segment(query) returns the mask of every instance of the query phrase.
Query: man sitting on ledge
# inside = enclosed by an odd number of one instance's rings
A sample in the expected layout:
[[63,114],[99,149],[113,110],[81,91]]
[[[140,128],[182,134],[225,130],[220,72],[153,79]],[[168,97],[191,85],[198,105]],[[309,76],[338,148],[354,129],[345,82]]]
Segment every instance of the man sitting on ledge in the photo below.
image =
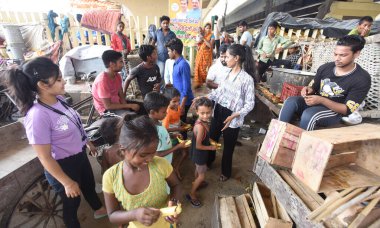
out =
[[362,37],[356,35],[346,36],[338,40],[334,53],[334,62],[330,62],[323,65],[318,68],[312,87],[304,87],[301,92],[302,96],[290,97],[286,100],[283,107],[280,112],[279,120],[286,122],[290,122],[296,114],[301,117],[300,123],[300,127],[309,131],[314,130],[316,126],[322,126],[324,127],[334,125],[340,122],[342,116],[347,116],[356,110],[365,98],[371,86],[371,78],[368,72],[355,62],[355,59],[359,57],[361,51],[364,47],[365,41]]

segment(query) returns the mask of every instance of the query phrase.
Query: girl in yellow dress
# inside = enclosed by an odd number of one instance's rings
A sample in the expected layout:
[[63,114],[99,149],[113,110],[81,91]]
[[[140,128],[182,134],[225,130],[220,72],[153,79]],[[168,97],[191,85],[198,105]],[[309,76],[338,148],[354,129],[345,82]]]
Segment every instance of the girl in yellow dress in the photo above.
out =
[[[177,220],[176,216],[163,217],[159,209],[162,208],[175,205],[181,193],[179,182],[170,163],[163,158],[155,156],[158,143],[158,137],[156,127],[152,121],[146,115],[130,121],[123,122],[121,127],[119,141],[121,153],[123,154],[124,160],[116,164],[107,170],[103,176],[103,189],[107,211],[111,223],[120,224],[129,224],[129,227],[171,227]],[[166,185],[167,183],[171,189],[170,197],[167,192]]]

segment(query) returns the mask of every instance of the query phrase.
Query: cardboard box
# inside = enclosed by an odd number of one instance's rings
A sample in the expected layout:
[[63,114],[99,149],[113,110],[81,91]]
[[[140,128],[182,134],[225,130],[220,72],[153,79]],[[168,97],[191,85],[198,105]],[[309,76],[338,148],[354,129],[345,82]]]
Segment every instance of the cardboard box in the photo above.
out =
[[354,187],[379,186],[380,182],[380,126],[372,124],[362,124],[354,126],[303,132],[298,145],[296,154],[293,165],[292,172],[299,180],[316,192],[326,192]]
[[292,168],[295,153],[299,140],[301,134],[304,130],[291,124],[287,123],[274,119],[272,119],[268,130],[258,155],[271,164],[280,166],[288,168]]
[[261,183],[255,182],[252,194],[254,202],[255,213],[262,228],[290,228],[294,225],[291,219],[284,208],[271,191],[265,185]]
[[215,200],[212,220],[211,223],[211,227],[214,228],[257,228],[256,223],[254,219],[253,210],[250,209],[253,207],[253,201],[249,194],[244,194],[239,196],[216,196]]

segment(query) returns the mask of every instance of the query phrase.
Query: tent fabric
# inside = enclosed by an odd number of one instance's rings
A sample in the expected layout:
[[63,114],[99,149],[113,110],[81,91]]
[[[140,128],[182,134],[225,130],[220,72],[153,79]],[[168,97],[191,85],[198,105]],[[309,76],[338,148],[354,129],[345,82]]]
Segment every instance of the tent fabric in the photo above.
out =
[[[104,51],[112,49],[108,46],[96,45],[92,46],[88,45],[82,45],[84,46],[79,46],[72,49],[63,56],[59,62],[59,66],[61,71],[64,78],[75,76],[77,72],[81,72],[88,73],[93,71],[97,71],[99,73],[105,69],[104,65],[102,63],[101,57]],[[84,62],[86,64],[80,64]]]
[[[323,29],[323,35],[332,38],[340,38],[347,34],[354,28],[358,25],[358,19],[344,20],[340,20],[333,18],[322,19],[310,18],[300,18],[292,17],[290,14],[282,12],[273,12],[268,15],[265,20],[263,24],[259,35],[256,41],[255,46],[256,48],[258,41],[266,35],[268,26],[272,21],[276,21],[283,27],[291,29]],[[380,32],[380,21],[375,21],[373,25],[371,30],[371,34],[375,34]]]
[[94,30],[99,31],[106,34],[111,34],[115,32],[117,24],[120,20],[121,16],[121,14],[120,10],[106,10],[108,11],[100,10],[93,10],[95,11],[90,11],[83,14],[81,21],[81,25],[84,27]]

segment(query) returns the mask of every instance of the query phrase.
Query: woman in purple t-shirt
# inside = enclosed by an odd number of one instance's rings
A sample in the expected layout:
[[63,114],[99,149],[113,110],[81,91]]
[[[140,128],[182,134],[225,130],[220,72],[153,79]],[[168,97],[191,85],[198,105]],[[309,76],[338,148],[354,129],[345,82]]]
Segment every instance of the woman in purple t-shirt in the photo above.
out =
[[85,151],[87,145],[91,151],[97,151],[94,147],[88,140],[81,123],[79,115],[62,100],[59,97],[65,93],[65,82],[60,74],[59,67],[48,58],[40,57],[30,61],[18,68],[12,68],[6,71],[4,75],[7,86],[17,102],[20,112],[25,115],[24,123],[28,139],[36,153],[45,170],[45,175],[50,184],[62,199],[63,205],[63,218],[64,222],[67,227],[80,227],[79,221],[77,217],[77,211],[79,207],[81,191],[94,211],[94,217],[99,218],[106,215],[106,211],[95,191],[95,183],[92,169]]

